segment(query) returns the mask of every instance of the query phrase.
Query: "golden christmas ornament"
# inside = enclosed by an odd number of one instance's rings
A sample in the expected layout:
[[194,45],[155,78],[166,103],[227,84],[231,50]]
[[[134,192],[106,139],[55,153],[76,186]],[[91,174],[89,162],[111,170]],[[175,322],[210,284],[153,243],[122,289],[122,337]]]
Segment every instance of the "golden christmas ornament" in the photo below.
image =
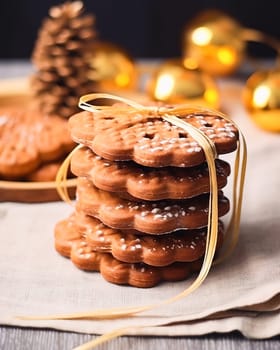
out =
[[233,19],[229,16],[219,11],[211,11],[209,10],[197,16],[186,28],[183,34],[183,58],[190,57],[195,60],[200,68],[207,73],[214,75],[227,75],[233,73],[243,60],[245,49],[245,43],[243,39],[242,27]]
[[243,93],[244,103],[255,123],[263,129],[276,132],[280,132],[280,69],[275,69],[273,70],[259,71],[253,74],[247,81]]
[[215,82],[212,77],[196,69],[191,69],[196,66],[190,59],[187,65],[191,68],[186,68],[179,59],[172,59],[174,60],[169,60],[161,64],[150,78],[147,84],[147,91],[149,95],[153,100],[166,102],[167,103],[191,103],[208,107],[219,108],[219,93]]
[[135,88],[137,81],[137,72],[135,62],[124,49],[114,44],[106,42],[98,42],[93,45],[93,54],[90,60],[91,72],[90,70],[89,76],[92,80],[97,82],[100,89],[110,91],[114,90]]
[[242,27],[237,21],[228,15],[220,11],[214,10],[208,10],[198,15],[185,29],[183,33],[183,54],[184,60],[191,58],[200,69],[212,75],[219,76],[229,75],[235,71],[242,62],[246,53],[247,42],[249,41],[262,43],[274,49],[279,55],[280,49],[279,41],[272,37],[260,31],[254,29]]

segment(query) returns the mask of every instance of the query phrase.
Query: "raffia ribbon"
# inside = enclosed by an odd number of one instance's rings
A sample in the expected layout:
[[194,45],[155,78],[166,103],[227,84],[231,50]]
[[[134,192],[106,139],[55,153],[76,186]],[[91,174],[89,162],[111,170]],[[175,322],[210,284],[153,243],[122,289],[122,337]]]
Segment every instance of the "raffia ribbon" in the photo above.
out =
[[[238,240],[241,212],[247,157],[247,151],[245,139],[242,133],[236,124],[226,116],[220,112],[195,106],[185,105],[179,105],[174,107],[150,106],[144,106],[134,101],[109,94],[98,93],[86,95],[81,97],[78,106],[87,111],[95,113],[104,113],[108,112],[113,113],[129,111],[143,113],[152,117],[162,119],[182,129],[188,133],[197,141],[204,151],[209,170],[210,190],[209,201],[208,224],[205,253],[201,269],[198,275],[191,285],[180,293],[170,298],[157,303],[141,306],[121,308],[113,308],[73,314],[56,315],[33,317],[25,317],[25,319],[48,319],[52,320],[57,319],[112,319],[130,316],[175,302],[185,297],[197,289],[203,282],[207,276],[212,265],[216,248],[218,227],[218,193],[217,178],[215,164],[215,159],[217,156],[215,145],[211,139],[200,130],[192,125],[180,119],[180,116],[208,114],[221,117],[233,124],[239,131],[233,176],[234,176],[233,187],[232,210],[228,228],[226,234],[226,249],[214,263],[219,263],[229,256],[233,250]],[[67,176],[67,171],[72,156],[75,151],[82,146],[78,145],[65,160],[57,175],[58,190],[62,198],[67,202],[71,201],[63,185]],[[107,333],[100,337],[76,348],[76,350],[86,350],[94,347],[115,337],[126,334],[129,328],[124,328]],[[124,105],[110,106],[102,106],[90,104],[89,101],[94,101],[100,99],[106,99],[121,103]]]

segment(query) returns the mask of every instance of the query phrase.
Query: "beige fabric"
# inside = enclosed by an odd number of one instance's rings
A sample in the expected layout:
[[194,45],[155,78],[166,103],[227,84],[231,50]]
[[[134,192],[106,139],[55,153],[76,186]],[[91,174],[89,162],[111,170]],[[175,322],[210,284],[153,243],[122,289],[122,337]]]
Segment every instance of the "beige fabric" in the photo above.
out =
[[58,255],[53,248],[53,228],[56,222],[67,216],[73,210],[65,203],[26,204],[0,203],[0,323],[8,325],[46,327],[79,332],[102,333],[120,327],[145,325],[145,328],[136,328],[129,333],[134,334],[161,335],[195,335],[213,332],[226,332],[237,329],[247,337],[266,338],[280,333],[279,295],[280,291],[280,175],[280,135],[268,133],[257,129],[245,113],[240,103],[239,96],[241,84],[223,84],[223,93],[226,93],[227,103],[224,108],[241,126],[247,139],[249,151],[249,159],[240,238],[238,245],[233,255],[224,263],[211,269],[210,273],[203,285],[190,296],[169,306],[161,307],[135,317],[118,320],[56,321],[27,321],[16,318],[17,315],[45,315],[57,313],[68,313],[123,306],[146,305],[176,295],[189,285],[190,281],[175,283],[164,283],[152,289],[139,289],[109,284],[97,273],[88,273],[78,270],[66,259]]

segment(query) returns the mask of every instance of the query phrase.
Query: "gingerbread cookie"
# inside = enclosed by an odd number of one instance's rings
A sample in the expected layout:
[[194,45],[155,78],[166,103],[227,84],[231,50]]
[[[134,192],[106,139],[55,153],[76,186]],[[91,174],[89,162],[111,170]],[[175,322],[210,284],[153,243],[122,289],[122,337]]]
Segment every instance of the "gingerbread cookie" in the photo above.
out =
[[80,269],[91,271],[100,271],[104,279],[114,284],[129,285],[140,288],[147,288],[152,287],[163,281],[179,281],[188,278],[193,272],[198,271],[201,265],[200,261],[181,263],[176,263],[162,267],[153,267],[142,263],[132,264],[121,262],[111,256],[113,255],[106,253],[96,253],[88,250],[88,247],[84,241],[74,243],[71,252],[71,260]]
[[[96,187],[105,191],[116,192],[119,196],[127,198],[130,196],[144,200],[177,199],[182,199],[199,195],[210,191],[209,186],[209,174],[206,162],[199,166],[188,168],[178,168],[173,167],[157,168],[144,167],[132,162],[114,162],[105,160],[96,155],[88,148],[85,147],[76,151],[71,160],[71,170],[77,176],[82,177],[86,177],[93,182]],[[216,165],[218,188],[222,188],[226,185],[230,170],[229,164],[221,160],[216,160]]]
[[[90,181],[85,178],[78,178],[77,189],[77,196],[78,198],[77,207],[85,213],[99,219],[105,224],[111,227],[121,229],[134,229],[143,232],[153,234],[164,234],[176,230],[183,229],[192,229],[206,226],[208,222],[208,208],[209,198],[208,194],[202,195],[189,199],[178,201],[172,201],[170,200],[154,202],[138,202],[122,199],[111,193],[97,189]],[[219,192],[219,206],[218,215],[223,217],[229,210],[229,200]]]
[[70,257],[73,242],[82,240],[81,239],[81,235],[79,231],[77,229],[74,220],[75,215],[73,215],[66,221],[67,220],[59,221],[55,226],[55,232],[54,230],[55,238],[55,249],[62,255],[66,257]]
[[0,176],[4,179],[14,179],[23,177],[37,169],[43,163],[57,160],[65,156],[73,147],[73,142],[70,137],[66,121],[56,116],[51,116],[41,115],[38,111],[30,110],[2,110],[0,114]]
[[62,221],[56,225],[55,235],[56,239],[55,246],[58,252],[67,257],[70,257],[72,262],[80,269],[88,271],[100,271],[102,276],[109,282],[117,284],[126,284],[137,287],[144,288],[153,287],[161,281],[177,281],[185,279],[191,275],[194,271],[198,271],[201,265],[201,261],[199,260],[193,262],[181,263],[175,263],[168,266],[160,267],[153,267],[142,263],[132,264],[121,262],[114,258],[108,253],[99,253],[93,252],[91,248],[81,236],[78,240],[77,232],[69,222]]
[[[64,221],[66,226],[71,220],[73,225],[80,234],[86,241],[93,251],[100,252],[110,252],[112,256],[118,260],[129,263],[138,263],[142,262],[148,265],[155,266],[166,266],[176,262],[188,262],[197,260],[202,257],[205,252],[205,244],[207,231],[207,227],[195,230],[181,230],[171,234],[154,236],[141,234],[143,235],[132,234],[119,230],[110,228],[95,218],[84,215],[80,213],[76,213]],[[217,248],[221,246],[223,237],[223,226],[220,221]]]
[[[69,121],[71,136],[75,142],[88,146],[98,155],[109,160],[132,160],[142,165],[154,167],[169,166],[185,167],[198,165],[205,161],[205,157],[204,152],[197,142],[185,131],[161,119],[142,113],[136,111],[132,112],[114,113],[113,108],[111,114],[103,112],[97,113],[81,112],[71,117]],[[218,116],[208,114],[199,112],[181,117],[181,119],[191,124],[199,129],[207,135],[215,144],[218,154],[228,153],[235,150],[237,146],[238,132],[234,125]]]
[[56,175],[61,165],[61,162],[51,162],[53,163],[44,164],[29,174],[23,180],[35,182],[40,182],[55,181],[56,177]]

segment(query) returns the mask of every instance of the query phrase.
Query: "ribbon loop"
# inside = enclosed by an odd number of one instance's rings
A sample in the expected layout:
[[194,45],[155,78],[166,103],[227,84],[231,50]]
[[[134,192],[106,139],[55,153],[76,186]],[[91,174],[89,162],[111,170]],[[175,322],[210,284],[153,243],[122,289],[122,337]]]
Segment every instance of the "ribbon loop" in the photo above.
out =
[[110,94],[104,93],[93,93],[91,94],[83,95],[79,100],[79,104],[78,102],[79,107],[87,111],[92,112],[99,112],[109,110],[111,110],[112,106],[102,105],[90,104],[89,101],[93,101],[101,99],[111,100],[113,101],[122,103],[130,107],[135,110],[143,111],[143,109],[146,111],[150,111],[150,108],[148,106],[146,107],[131,100],[118,96]]
[[111,110],[112,106],[106,105],[91,104],[90,101],[95,101],[100,99],[111,100],[117,102],[122,103],[126,105],[126,109],[130,108],[131,110],[155,114],[159,118],[166,114],[179,116],[184,115],[198,115],[207,113],[208,115],[219,116],[223,118],[229,120],[224,114],[219,111],[212,109],[187,104],[183,104],[175,106],[167,106],[157,105],[159,106],[151,105],[144,105],[127,98],[111,94],[105,93],[91,93],[80,97],[78,104],[81,109],[91,112],[99,112]]

